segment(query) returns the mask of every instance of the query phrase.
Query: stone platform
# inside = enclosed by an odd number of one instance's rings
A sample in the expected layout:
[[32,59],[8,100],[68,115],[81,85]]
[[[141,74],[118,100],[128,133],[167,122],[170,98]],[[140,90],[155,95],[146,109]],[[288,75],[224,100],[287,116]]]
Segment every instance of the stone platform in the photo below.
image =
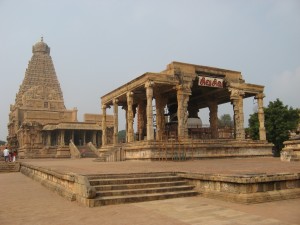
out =
[[300,197],[300,162],[281,162],[279,158],[274,158],[266,157],[264,158],[240,158],[186,161],[182,162],[178,161],[174,162],[170,161],[132,161],[97,163],[92,161],[92,159],[63,159],[25,160],[21,162],[21,172],[26,175],[38,181],[48,188],[70,200],[75,200],[89,207],[97,206],[93,203],[96,196],[96,191],[88,177],[103,176],[112,176],[136,174],[143,174],[169,172],[181,177],[190,184],[194,186],[194,190],[203,196],[217,198],[246,204],[294,198]]
[[[265,141],[244,140],[224,139],[208,139],[204,140],[194,139],[188,139],[181,141],[176,140],[160,141],[137,141],[129,143],[125,143],[116,146],[112,145],[107,145],[101,148],[99,154],[111,158],[112,154],[115,155],[117,150],[121,151],[116,155],[121,155],[122,160],[148,160],[152,161],[159,160],[190,160],[208,158],[220,158],[243,157],[261,157],[272,156],[272,149],[273,145]],[[109,160],[101,160],[104,161],[111,161]]]

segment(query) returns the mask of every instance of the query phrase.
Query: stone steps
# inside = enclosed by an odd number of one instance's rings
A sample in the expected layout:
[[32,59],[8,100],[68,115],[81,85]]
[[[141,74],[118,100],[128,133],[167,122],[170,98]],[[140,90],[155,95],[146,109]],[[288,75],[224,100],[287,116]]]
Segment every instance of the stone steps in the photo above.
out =
[[130,174],[90,175],[87,176],[91,186],[95,187],[97,195],[94,199],[94,206],[100,206],[107,205],[128,203],[148,201],[182,197],[194,196],[198,194],[198,192],[194,190],[194,186],[188,184],[188,182],[173,173],[168,173],[165,172],[161,173],[152,173]]
[[119,196],[99,197],[95,199],[95,206],[99,206],[110,205],[118,204],[131,203],[148,201],[161,200],[173,198],[188,197],[194,196],[198,194],[196,191],[185,191],[181,192],[176,192],[156,193],[140,195],[135,195]]
[[97,192],[97,196],[101,196],[102,197],[107,196],[111,196],[136,195],[152,193],[156,193],[171,192],[181,191],[192,190],[193,188],[193,186],[187,185],[183,185],[185,186],[166,187],[151,188],[133,189],[117,190],[103,191],[99,191]]
[[167,182],[149,183],[145,183],[127,184],[109,185],[105,185],[93,186],[95,187],[97,191],[104,191],[115,190],[130,189],[136,189],[149,188],[168,187],[184,185],[186,184],[186,181],[175,181],[173,182]]

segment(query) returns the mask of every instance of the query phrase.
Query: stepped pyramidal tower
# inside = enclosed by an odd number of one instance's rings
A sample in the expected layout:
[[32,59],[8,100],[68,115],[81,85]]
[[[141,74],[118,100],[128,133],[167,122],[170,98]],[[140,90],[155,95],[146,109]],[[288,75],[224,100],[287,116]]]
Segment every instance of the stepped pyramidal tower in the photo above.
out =
[[17,95],[16,98],[15,106],[20,107],[39,109],[46,111],[49,109],[54,110],[65,110],[64,102],[62,93],[59,82],[57,78],[51,56],[50,55],[50,49],[47,44],[43,42],[43,37],[41,41],[35,44],[32,49],[33,55],[28,65],[23,82]]
[[[102,120],[102,116],[97,114],[84,114],[85,122],[77,122],[77,109],[67,110],[64,103],[63,95],[50,54],[50,47],[42,39],[32,47],[32,57],[26,70],[24,79],[16,96],[15,104],[10,107],[8,130],[8,144],[11,149],[18,151],[20,158],[26,158],[49,157],[71,157],[69,146],[70,141],[75,145],[82,146],[91,141],[94,145],[100,145],[100,142],[102,133],[100,124]],[[109,121],[110,116],[106,117]]]

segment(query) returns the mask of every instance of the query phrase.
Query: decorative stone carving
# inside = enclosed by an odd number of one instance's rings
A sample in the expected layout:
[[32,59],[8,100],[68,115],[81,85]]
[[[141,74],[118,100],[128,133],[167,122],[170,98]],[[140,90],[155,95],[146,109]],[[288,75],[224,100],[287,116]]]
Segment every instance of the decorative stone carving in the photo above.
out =
[[259,128],[259,132],[260,140],[266,140],[266,132],[264,122],[264,117],[263,102],[263,98],[266,96],[262,93],[258,93],[255,97],[256,100],[257,98],[258,104],[258,112]]
[[145,84],[146,91],[147,105],[146,109],[147,121],[147,140],[154,140],[154,136],[153,121],[152,103],[153,95],[153,88],[154,82],[150,80],[148,80]]
[[126,97],[127,95],[127,130],[128,136],[127,134],[128,140],[126,141],[130,142],[134,141],[134,137],[133,122],[134,117],[133,116],[133,92],[127,92]]

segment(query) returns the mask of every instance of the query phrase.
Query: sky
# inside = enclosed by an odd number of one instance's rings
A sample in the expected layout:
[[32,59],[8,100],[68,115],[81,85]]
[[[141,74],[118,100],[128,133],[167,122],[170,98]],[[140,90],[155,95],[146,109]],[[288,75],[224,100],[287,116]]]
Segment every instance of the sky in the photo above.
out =
[[[62,90],[67,109],[78,108],[78,117],[81,122],[84,113],[101,113],[101,96],[146,72],[161,72],[171,61],[176,61],[240,71],[246,82],[265,86],[264,106],[278,98],[286,105],[300,109],[299,91],[300,87],[300,0],[253,0],[249,1],[233,0],[87,0],[0,0],[0,74],[1,78],[0,107],[0,140],[6,140],[8,119],[10,104],[15,104],[15,97],[24,78],[28,63],[32,56],[32,47],[42,37],[51,49],[51,55]],[[246,127],[249,115],[255,111],[256,103],[252,97],[244,101],[244,108]],[[218,115],[233,114],[232,106],[228,104],[219,107]],[[208,123],[208,111],[201,109],[200,116],[204,123]],[[124,127],[125,120],[121,118],[119,128]]]

